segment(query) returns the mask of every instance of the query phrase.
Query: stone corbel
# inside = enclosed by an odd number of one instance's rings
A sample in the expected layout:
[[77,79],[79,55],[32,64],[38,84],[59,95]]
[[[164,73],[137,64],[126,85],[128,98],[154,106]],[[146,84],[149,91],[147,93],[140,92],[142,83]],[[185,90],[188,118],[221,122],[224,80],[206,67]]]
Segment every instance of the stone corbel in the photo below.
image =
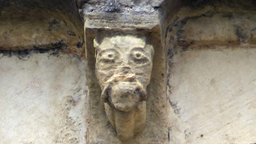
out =
[[96,49],[96,75],[100,86],[102,91],[101,96],[102,100],[104,104],[105,112],[108,119],[112,126],[115,130],[119,139],[123,141],[129,140],[135,136],[144,129],[146,121],[146,106],[147,94],[146,89],[150,82],[152,67],[152,63],[154,52],[153,46],[146,43],[145,38],[139,37],[132,35],[116,35],[94,40],[94,46]]

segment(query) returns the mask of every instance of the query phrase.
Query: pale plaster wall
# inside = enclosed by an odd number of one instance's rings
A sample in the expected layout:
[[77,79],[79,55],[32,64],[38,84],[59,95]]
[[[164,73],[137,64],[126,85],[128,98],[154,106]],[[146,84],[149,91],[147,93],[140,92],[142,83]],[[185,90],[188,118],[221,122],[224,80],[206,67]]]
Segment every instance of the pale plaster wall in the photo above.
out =
[[[247,43],[255,44],[254,37],[255,33],[254,24],[254,13],[243,11],[239,14],[233,14],[233,9],[225,9],[229,12],[221,13],[214,8],[207,8],[197,13],[190,8],[178,14],[176,22],[170,23],[173,19],[164,17],[166,23],[162,26],[163,34],[163,42],[166,47],[168,57],[161,57],[163,53],[157,52],[158,56],[155,63],[165,64],[165,58],[167,58],[169,68],[167,73],[168,81],[167,85],[168,89],[167,95],[162,94],[166,91],[159,88],[167,83],[159,77],[166,77],[162,64],[155,66],[156,70],[149,89],[152,94],[149,101],[149,114],[148,125],[145,131],[147,137],[143,137],[135,143],[166,143],[168,139],[170,144],[252,144],[256,142],[255,132],[256,122],[255,91],[256,69],[256,49],[250,48]],[[0,144],[83,144],[87,142],[92,143],[106,143],[105,137],[111,143],[119,143],[113,134],[113,130],[108,124],[98,101],[98,97],[99,89],[91,89],[91,99],[97,99],[90,103],[90,109],[97,109],[97,111],[90,111],[90,116],[86,115],[89,108],[86,83],[86,63],[78,57],[62,54],[58,55],[42,54],[35,53],[29,56],[8,56],[0,55],[0,109],[1,113],[0,122]],[[86,132],[87,124],[86,119],[97,119],[94,121],[90,121],[91,131]],[[207,44],[198,49],[197,45],[190,49],[190,44]],[[88,81],[93,81],[93,85],[97,85],[94,77],[89,77]],[[213,46],[214,44],[229,45],[229,47],[223,46]],[[97,136],[89,136],[97,132]],[[169,99],[169,105],[165,106]],[[165,121],[167,116],[169,121]],[[225,36],[219,39],[221,35]],[[169,7],[168,9],[176,10]]]
[[[256,143],[256,120],[256,106],[255,88],[256,70],[255,28],[256,21],[254,17],[255,13],[255,9],[251,7],[256,5],[250,1],[236,1],[237,3],[218,1],[200,1],[206,3],[196,6],[181,5],[178,1],[175,6],[173,3],[165,4],[165,12],[161,20],[163,43],[167,51],[168,68],[167,77],[168,81],[167,86],[167,94],[172,112],[170,112],[169,143],[172,144],[252,144]],[[178,9],[169,9],[174,6]],[[246,3],[246,6],[239,3]]]
[[226,47],[220,47],[220,46],[215,49],[196,49],[185,51],[179,54],[174,55],[172,61],[171,73],[169,83],[170,88],[168,94],[174,113],[172,117],[172,127],[170,132],[171,140],[170,144],[252,144],[256,142],[256,120],[256,106],[256,88],[255,90],[256,82],[256,49],[252,48]]
[[84,144],[85,142],[86,125],[85,118],[87,101],[86,96],[87,90],[85,76],[85,62],[79,58],[69,55],[62,54],[56,55],[51,55],[47,53],[42,54],[38,53],[24,57],[21,59],[14,55],[12,56],[8,56],[0,55],[0,110],[1,114],[0,121],[0,143],[3,144]]

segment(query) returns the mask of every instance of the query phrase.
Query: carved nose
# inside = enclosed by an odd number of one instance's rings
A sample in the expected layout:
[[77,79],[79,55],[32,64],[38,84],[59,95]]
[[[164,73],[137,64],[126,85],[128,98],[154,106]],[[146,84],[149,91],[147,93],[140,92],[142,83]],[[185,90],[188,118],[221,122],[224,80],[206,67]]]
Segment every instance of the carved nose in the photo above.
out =
[[121,68],[121,73],[123,74],[127,74],[131,72],[131,68],[129,66],[125,66]]

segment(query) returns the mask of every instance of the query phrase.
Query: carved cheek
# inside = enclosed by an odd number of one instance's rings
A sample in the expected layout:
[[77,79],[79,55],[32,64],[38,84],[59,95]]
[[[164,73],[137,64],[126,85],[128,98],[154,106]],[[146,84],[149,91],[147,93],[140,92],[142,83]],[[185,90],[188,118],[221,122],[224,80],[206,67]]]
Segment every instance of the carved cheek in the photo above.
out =
[[144,50],[138,49],[139,50],[135,49],[137,50],[132,51],[130,55],[130,62],[133,68],[133,72],[135,73],[138,80],[145,86],[149,84],[151,75],[152,67],[152,59],[150,54],[145,52]]
[[[147,67],[145,67],[135,68],[134,71],[136,75],[136,77],[138,80],[139,81],[145,86],[147,86],[150,82],[151,76],[151,72],[152,68],[149,66]],[[145,72],[146,71],[148,72]]]
[[101,84],[105,83],[108,79],[114,75],[114,70],[97,70],[96,73],[98,79],[100,83]]
[[96,59],[96,73],[97,77],[99,80],[102,85],[105,81],[106,81],[113,75],[115,70],[118,66],[120,62],[119,63],[120,55],[116,50],[112,49],[105,49],[107,50],[103,50],[98,53]]

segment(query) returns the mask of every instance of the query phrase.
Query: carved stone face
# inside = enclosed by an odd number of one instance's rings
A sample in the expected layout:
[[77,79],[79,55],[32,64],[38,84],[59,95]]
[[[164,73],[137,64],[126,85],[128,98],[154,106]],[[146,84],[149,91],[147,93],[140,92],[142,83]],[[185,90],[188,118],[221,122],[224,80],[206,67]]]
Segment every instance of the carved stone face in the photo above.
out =
[[[138,123],[137,127],[141,127],[139,129],[144,125],[145,121],[146,106],[144,101],[146,100],[147,96],[146,92],[146,88],[150,81],[152,66],[153,53],[154,53],[152,46],[147,44],[144,39],[131,36],[116,36],[112,37],[105,37],[101,43],[94,42],[96,50],[96,75],[102,90],[101,96],[105,104],[105,108],[108,118],[113,126],[116,127],[118,134],[125,139],[133,136],[136,130],[136,123]],[[132,125],[134,128],[130,134],[119,132],[120,131],[127,126],[127,123],[121,121],[122,118],[117,118],[117,113],[121,113],[124,117],[132,119],[128,121],[134,121]],[[126,116],[133,114],[137,116]],[[138,117],[144,117],[142,118],[135,118]]]
[[110,102],[115,108],[121,111],[128,111],[132,109],[139,101],[146,99],[146,92],[145,87],[149,84],[151,75],[152,65],[153,47],[150,45],[146,45],[145,40],[131,36],[117,36],[115,37],[108,37],[104,39],[100,45],[96,46],[97,50],[96,61],[96,74],[100,85],[103,91],[103,95],[106,101]]

